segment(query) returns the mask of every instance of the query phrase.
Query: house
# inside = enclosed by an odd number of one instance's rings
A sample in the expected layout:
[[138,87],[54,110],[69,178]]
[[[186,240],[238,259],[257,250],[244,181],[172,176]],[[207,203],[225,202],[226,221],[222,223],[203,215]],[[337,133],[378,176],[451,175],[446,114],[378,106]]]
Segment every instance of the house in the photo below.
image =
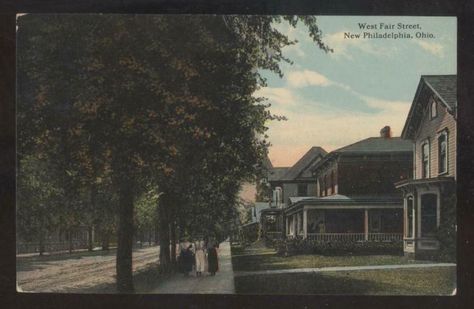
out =
[[[440,237],[444,237],[448,234],[454,235],[455,225],[456,151],[456,116],[457,110],[456,87],[456,75],[431,75],[429,76],[421,76],[402,134],[402,139],[412,142],[413,154],[413,177],[396,183],[396,187],[403,193],[404,203],[404,254],[417,258],[430,257],[436,256],[440,248]],[[450,242],[455,243],[455,237]]]
[[286,238],[298,237],[319,241],[390,241],[402,239],[403,221],[403,204],[402,195],[395,189],[394,182],[410,178],[411,174],[413,156],[411,143],[399,137],[392,137],[388,126],[380,130],[380,137],[371,137],[333,151],[328,154],[311,168],[315,187],[314,196],[300,196],[290,197],[284,211]]
[[285,204],[291,197],[302,196],[310,196],[315,194],[316,190],[316,182],[310,170],[322,160],[327,153],[323,148],[316,146],[311,148],[291,167],[273,167],[268,177],[268,183],[271,194],[271,207],[261,210],[261,218],[262,234],[267,238],[279,238],[283,236],[284,224],[283,212],[285,208]]
[[258,179],[253,183],[244,183],[240,196],[247,206],[248,216],[248,221],[243,224],[239,227],[239,238],[248,242],[252,242],[260,238],[263,230],[260,218],[262,210],[266,209],[271,207],[272,193],[272,189],[270,183],[271,182],[278,179],[285,173],[288,168],[286,167],[274,167],[268,157],[265,157],[263,164],[264,177]]
[[252,242],[258,239],[262,233],[261,228],[260,219],[261,215],[261,211],[265,209],[270,208],[270,202],[256,202],[248,209],[249,213],[249,221],[244,224],[240,227],[242,237],[247,241]]

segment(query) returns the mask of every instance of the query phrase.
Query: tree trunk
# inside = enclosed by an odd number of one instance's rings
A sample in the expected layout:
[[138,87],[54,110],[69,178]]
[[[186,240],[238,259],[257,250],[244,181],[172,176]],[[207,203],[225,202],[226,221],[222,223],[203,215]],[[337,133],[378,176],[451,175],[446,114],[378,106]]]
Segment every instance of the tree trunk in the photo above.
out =
[[134,289],[133,285],[132,266],[132,252],[134,228],[133,215],[133,192],[127,184],[121,186],[119,200],[119,216],[117,242],[116,265],[116,275],[117,290],[120,292],[132,292]]
[[150,230],[148,230],[148,236],[147,234],[148,238],[148,246],[151,247],[152,245],[152,231]]
[[[90,193],[90,197],[91,213],[95,212],[97,208],[96,202],[98,189],[96,184],[94,182],[91,187]],[[93,251],[94,240],[94,236],[93,223],[95,218],[96,220],[95,215],[94,215],[88,227],[88,251]],[[96,169],[94,165],[94,167],[94,172]]]
[[173,267],[176,267],[177,263],[176,250],[177,239],[176,238],[176,222],[174,221],[170,224],[171,232],[171,265],[172,263]]
[[39,234],[39,255],[42,256],[43,256],[45,250],[44,241],[44,234],[45,233],[41,232]]
[[110,232],[106,229],[105,228],[102,232],[102,250],[108,251],[109,250]]
[[88,228],[88,251],[93,251],[93,227],[90,225]]
[[68,230],[69,242],[69,253],[72,254],[73,248],[72,232],[71,230]]
[[166,208],[170,206],[167,203],[168,198],[166,196],[160,200],[159,209],[159,229],[160,251],[160,272],[164,273],[168,273],[171,271],[170,250],[170,235],[169,224],[168,213]]
[[154,228],[154,241],[155,245],[159,245],[159,222],[156,222]]

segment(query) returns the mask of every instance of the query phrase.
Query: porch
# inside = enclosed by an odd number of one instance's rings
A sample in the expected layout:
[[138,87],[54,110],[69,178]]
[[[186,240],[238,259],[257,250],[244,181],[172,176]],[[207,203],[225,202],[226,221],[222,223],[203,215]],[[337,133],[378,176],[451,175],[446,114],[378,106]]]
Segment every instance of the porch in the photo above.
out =
[[272,241],[278,239],[282,239],[284,236],[283,226],[284,228],[283,212],[282,208],[275,208],[271,207],[273,208],[268,208],[261,210],[260,218],[261,230],[261,237],[268,241]]
[[312,209],[309,207],[303,207],[300,210],[286,216],[286,238],[293,238],[298,237],[319,242],[391,242],[403,240],[403,211],[401,206],[396,208],[369,208],[355,209],[351,208],[341,209]]

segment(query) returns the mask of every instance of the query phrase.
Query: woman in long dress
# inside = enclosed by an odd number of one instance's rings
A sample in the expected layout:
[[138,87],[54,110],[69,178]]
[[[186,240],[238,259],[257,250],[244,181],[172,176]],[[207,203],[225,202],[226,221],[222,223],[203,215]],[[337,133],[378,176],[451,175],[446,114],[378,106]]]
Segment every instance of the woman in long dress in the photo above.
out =
[[208,250],[208,271],[213,277],[218,270],[218,264],[217,245],[215,244],[210,248]]
[[199,241],[196,243],[195,250],[196,270],[196,276],[201,276],[203,271],[205,271],[206,259],[206,255],[204,249],[204,243],[203,241]]
[[194,254],[192,250],[192,245],[189,245],[187,249],[184,251],[183,256],[183,263],[185,277],[186,275],[187,277],[192,270],[194,262]]

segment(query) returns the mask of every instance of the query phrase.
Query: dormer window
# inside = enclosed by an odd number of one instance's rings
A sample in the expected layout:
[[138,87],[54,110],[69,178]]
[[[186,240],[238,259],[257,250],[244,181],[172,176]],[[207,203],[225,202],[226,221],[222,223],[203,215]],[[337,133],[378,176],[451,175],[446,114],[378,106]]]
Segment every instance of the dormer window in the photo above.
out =
[[437,104],[435,100],[433,99],[431,100],[430,109],[431,119],[433,119],[437,117]]

